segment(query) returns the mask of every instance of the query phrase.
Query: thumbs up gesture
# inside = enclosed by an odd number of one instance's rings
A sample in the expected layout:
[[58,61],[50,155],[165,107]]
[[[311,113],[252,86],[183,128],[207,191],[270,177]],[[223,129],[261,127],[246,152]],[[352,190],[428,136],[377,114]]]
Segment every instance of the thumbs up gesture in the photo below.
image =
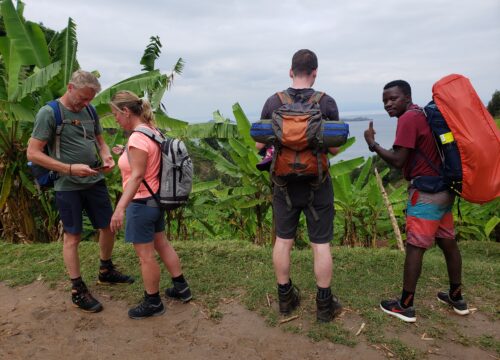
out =
[[365,140],[369,146],[375,142],[375,136],[376,132],[374,128],[373,127],[373,121],[370,121],[369,123],[369,127],[364,132],[364,136]]

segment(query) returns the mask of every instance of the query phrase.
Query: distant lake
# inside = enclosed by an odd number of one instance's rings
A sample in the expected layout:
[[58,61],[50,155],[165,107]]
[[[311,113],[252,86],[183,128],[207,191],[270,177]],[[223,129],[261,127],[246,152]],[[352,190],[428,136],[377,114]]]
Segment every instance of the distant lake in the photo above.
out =
[[397,120],[396,118],[391,118],[386,114],[369,114],[349,115],[343,116],[340,113],[340,118],[349,124],[350,137],[355,137],[356,139],[355,143],[345,151],[335,157],[335,161],[342,160],[346,160],[362,156],[366,158],[375,155],[369,151],[363,135],[364,131],[369,127],[369,120],[363,121],[349,121],[349,119],[362,118],[372,119],[374,128],[376,132],[375,139],[381,146],[387,149],[392,147],[395,135]]

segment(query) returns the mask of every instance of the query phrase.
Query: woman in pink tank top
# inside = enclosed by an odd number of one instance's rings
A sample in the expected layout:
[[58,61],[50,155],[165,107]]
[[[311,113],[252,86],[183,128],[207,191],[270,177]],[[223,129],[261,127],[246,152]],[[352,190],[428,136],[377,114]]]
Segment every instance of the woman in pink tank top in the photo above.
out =
[[180,260],[174,248],[167,240],[165,234],[165,213],[156,203],[155,195],[150,193],[144,183],[146,181],[154,193],[158,192],[159,184],[159,172],[161,157],[161,152],[157,143],[146,135],[138,131],[143,127],[158,132],[154,125],[154,115],[149,102],[128,91],[120,91],[113,96],[110,104],[111,110],[117,122],[122,129],[131,132],[128,142],[118,162],[122,177],[123,193],[116,207],[111,220],[111,230],[116,233],[125,224],[125,241],[133,244],[136,253],[139,257],[144,286],[144,298],[142,302],[128,311],[129,318],[138,319],[164,314],[165,310],[159,293],[160,267],[154,255],[157,253],[172,277],[173,286],[165,290],[166,296],[188,302],[192,298],[189,286],[183,276]]

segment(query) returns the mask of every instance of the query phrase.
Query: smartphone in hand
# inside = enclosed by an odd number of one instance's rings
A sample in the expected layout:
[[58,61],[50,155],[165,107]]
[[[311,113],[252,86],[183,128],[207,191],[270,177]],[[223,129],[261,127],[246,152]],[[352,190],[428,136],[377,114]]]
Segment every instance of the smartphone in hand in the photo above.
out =
[[100,166],[98,167],[92,167],[92,170],[99,171],[104,170],[109,168],[109,166]]

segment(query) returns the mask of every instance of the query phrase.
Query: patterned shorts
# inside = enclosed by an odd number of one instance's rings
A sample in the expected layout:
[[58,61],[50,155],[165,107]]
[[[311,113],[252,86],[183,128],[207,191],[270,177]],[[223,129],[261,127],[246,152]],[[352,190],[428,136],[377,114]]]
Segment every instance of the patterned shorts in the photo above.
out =
[[409,196],[406,213],[406,223],[407,243],[422,248],[429,248],[434,244],[435,238],[454,239],[455,235],[452,212],[451,212],[455,197],[447,191],[436,193],[428,193],[420,191],[412,187],[409,191]]

